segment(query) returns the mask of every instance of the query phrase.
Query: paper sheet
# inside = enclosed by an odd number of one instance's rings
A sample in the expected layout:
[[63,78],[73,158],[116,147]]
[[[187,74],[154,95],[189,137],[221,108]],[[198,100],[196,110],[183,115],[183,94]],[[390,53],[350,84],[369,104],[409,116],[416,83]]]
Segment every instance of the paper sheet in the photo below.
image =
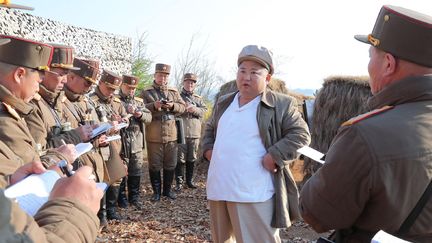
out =
[[[60,179],[60,175],[56,171],[49,170],[41,174],[35,174],[31,175],[19,182],[6,189],[4,192],[5,196],[13,200],[15,199],[18,204],[19,204],[20,208],[28,214],[34,216],[44,203],[48,202],[49,195],[57,180]],[[104,191],[108,188],[106,183],[96,183],[97,187]]]
[[128,127],[129,124],[125,122],[121,123],[120,123],[116,125],[115,129],[118,130],[122,129],[123,128]]
[[384,231],[381,230],[372,238],[371,243],[409,243],[409,241],[406,241],[401,239],[397,237],[387,233]]
[[37,174],[31,175],[19,182],[13,185],[5,190],[5,196],[12,199],[16,199],[17,202],[22,209],[27,213],[32,216],[34,216],[38,210],[48,199],[50,193],[55,183],[60,177],[60,176],[56,171],[49,170],[42,174]]
[[104,141],[107,142],[108,142],[116,140],[121,139],[121,136],[119,135],[115,135],[111,136],[108,136],[106,140]]
[[106,133],[111,127],[112,129],[112,125],[108,123],[101,123],[97,128],[93,129],[92,133],[92,137],[90,138],[93,138],[101,134]]
[[94,146],[90,143],[80,143],[76,145],[75,144],[75,148],[77,152],[77,157],[81,156],[81,155],[86,153],[90,151],[93,147]]
[[308,146],[305,146],[297,150],[297,152],[302,154],[322,164],[326,163],[325,162],[322,158],[324,157],[324,154]]

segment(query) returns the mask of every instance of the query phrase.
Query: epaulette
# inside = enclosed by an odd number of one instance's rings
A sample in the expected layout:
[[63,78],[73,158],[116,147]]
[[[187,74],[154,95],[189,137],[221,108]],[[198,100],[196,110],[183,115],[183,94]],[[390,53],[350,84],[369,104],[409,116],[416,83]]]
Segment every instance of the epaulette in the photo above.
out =
[[142,98],[138,97],[135,96],[134,99],[135,100],[139,102],[143,103],[144,101]]
[[88,97],[94,102],[96,102],[100,99],[99,98],[96,94],[92,94]]
[[379,108],[363,114],[357,116],[350,119],[342,124],[342,126],[347,126],[352,125],[368,118],[384,112],[390,109],[394,108],[394,106],[386,106]]
[[61,102],[64,103],[67,99],[67,97],[65,96],[63,96]]
[[202,97],[202,96],[195,94],[193,94],[193,96],[201,99]]
[[174,87],[167,87],[167,89],[171,91],[175,91],[178,92],[178,90]]
[[33,97],[34,100],[39,101],[40,101],[42,97],[41,96],[39,93],[36,93]]
[[83,97],[83,101],[88,102],[88,98],[89,97],[85,96]]
[[155,88],[152,86],[150,86],[144,89],[143,90],[143,91],[147,91]]
[[120,103],[121,103],[121,100],[117,97],[114,96],[113,99],[113,101]]
[[2,102],[2,103],[6,109],[6,110],[10,115],[18,120],[21,120],[21,118],[17,112],[13,107],[8,104],[4,102]]

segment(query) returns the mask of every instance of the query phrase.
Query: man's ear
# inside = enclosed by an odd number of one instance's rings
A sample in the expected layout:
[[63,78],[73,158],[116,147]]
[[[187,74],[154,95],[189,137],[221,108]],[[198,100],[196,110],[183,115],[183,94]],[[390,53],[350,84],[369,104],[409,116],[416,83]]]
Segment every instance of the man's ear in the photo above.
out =
[[389,53],[385,53],[384,58],[386,64],[385,69],[383,75],[387,76],[391,75],[397,71],[398,62],[397,58],[393,56],[393,55]]
[[22,78],[24,78],[27,73],[27,70],[25,68],[21,67],[17,67],[13,72],[13,76],[14,82],[19,83],[21,83]]
[[267,74],[266,79],[266,84],[268,84],[270,82],[272,74],[271,76],[271,74]]

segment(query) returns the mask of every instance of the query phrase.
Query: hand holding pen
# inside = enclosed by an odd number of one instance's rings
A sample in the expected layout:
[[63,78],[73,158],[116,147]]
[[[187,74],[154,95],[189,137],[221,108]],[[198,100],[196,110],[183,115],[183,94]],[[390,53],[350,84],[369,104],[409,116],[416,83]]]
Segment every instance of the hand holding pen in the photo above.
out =
[[93,169],[87,166],[83,166],[76,171],[72,176],[59,179],[54,186],[49,197],[49,201],[58,198],[68,198],[77,201],[90,208],[95,214],[98,212],[100,205],[100,200],[103,195],[103,190],[98,188],[94,180],[88,180],[93,174]]

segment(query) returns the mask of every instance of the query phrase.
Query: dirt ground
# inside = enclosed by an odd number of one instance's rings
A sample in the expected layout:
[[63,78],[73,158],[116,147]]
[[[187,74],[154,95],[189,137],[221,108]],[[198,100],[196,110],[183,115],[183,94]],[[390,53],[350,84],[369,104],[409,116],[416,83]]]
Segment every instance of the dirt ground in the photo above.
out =
[[[131,207],[124,209],[120,209],[120,214],[125,218],[120,221],[110,221],[108,228],[101,232],[98,238],[98,242],[212,242],[211,240],[208,210],[206,200],[205,187],[206,175],[209,163],[201,162],[196,166],[195,181],[198,189],[184,189],[177,195],[177,200],[169,200],[164,198],[159,202],[151,202],[150,199],[152,192],[146,167],[144,170],[144,179],[142,182],[142,190],[143,210],[139,211],[135,210]],[[294,223],[292,227],[279,231],[283,242],[314,242],[319,236],[308,225],[301,221]],[[297,182],[303,178],[302,172],[302,161],[297,161],[291,169]]]

